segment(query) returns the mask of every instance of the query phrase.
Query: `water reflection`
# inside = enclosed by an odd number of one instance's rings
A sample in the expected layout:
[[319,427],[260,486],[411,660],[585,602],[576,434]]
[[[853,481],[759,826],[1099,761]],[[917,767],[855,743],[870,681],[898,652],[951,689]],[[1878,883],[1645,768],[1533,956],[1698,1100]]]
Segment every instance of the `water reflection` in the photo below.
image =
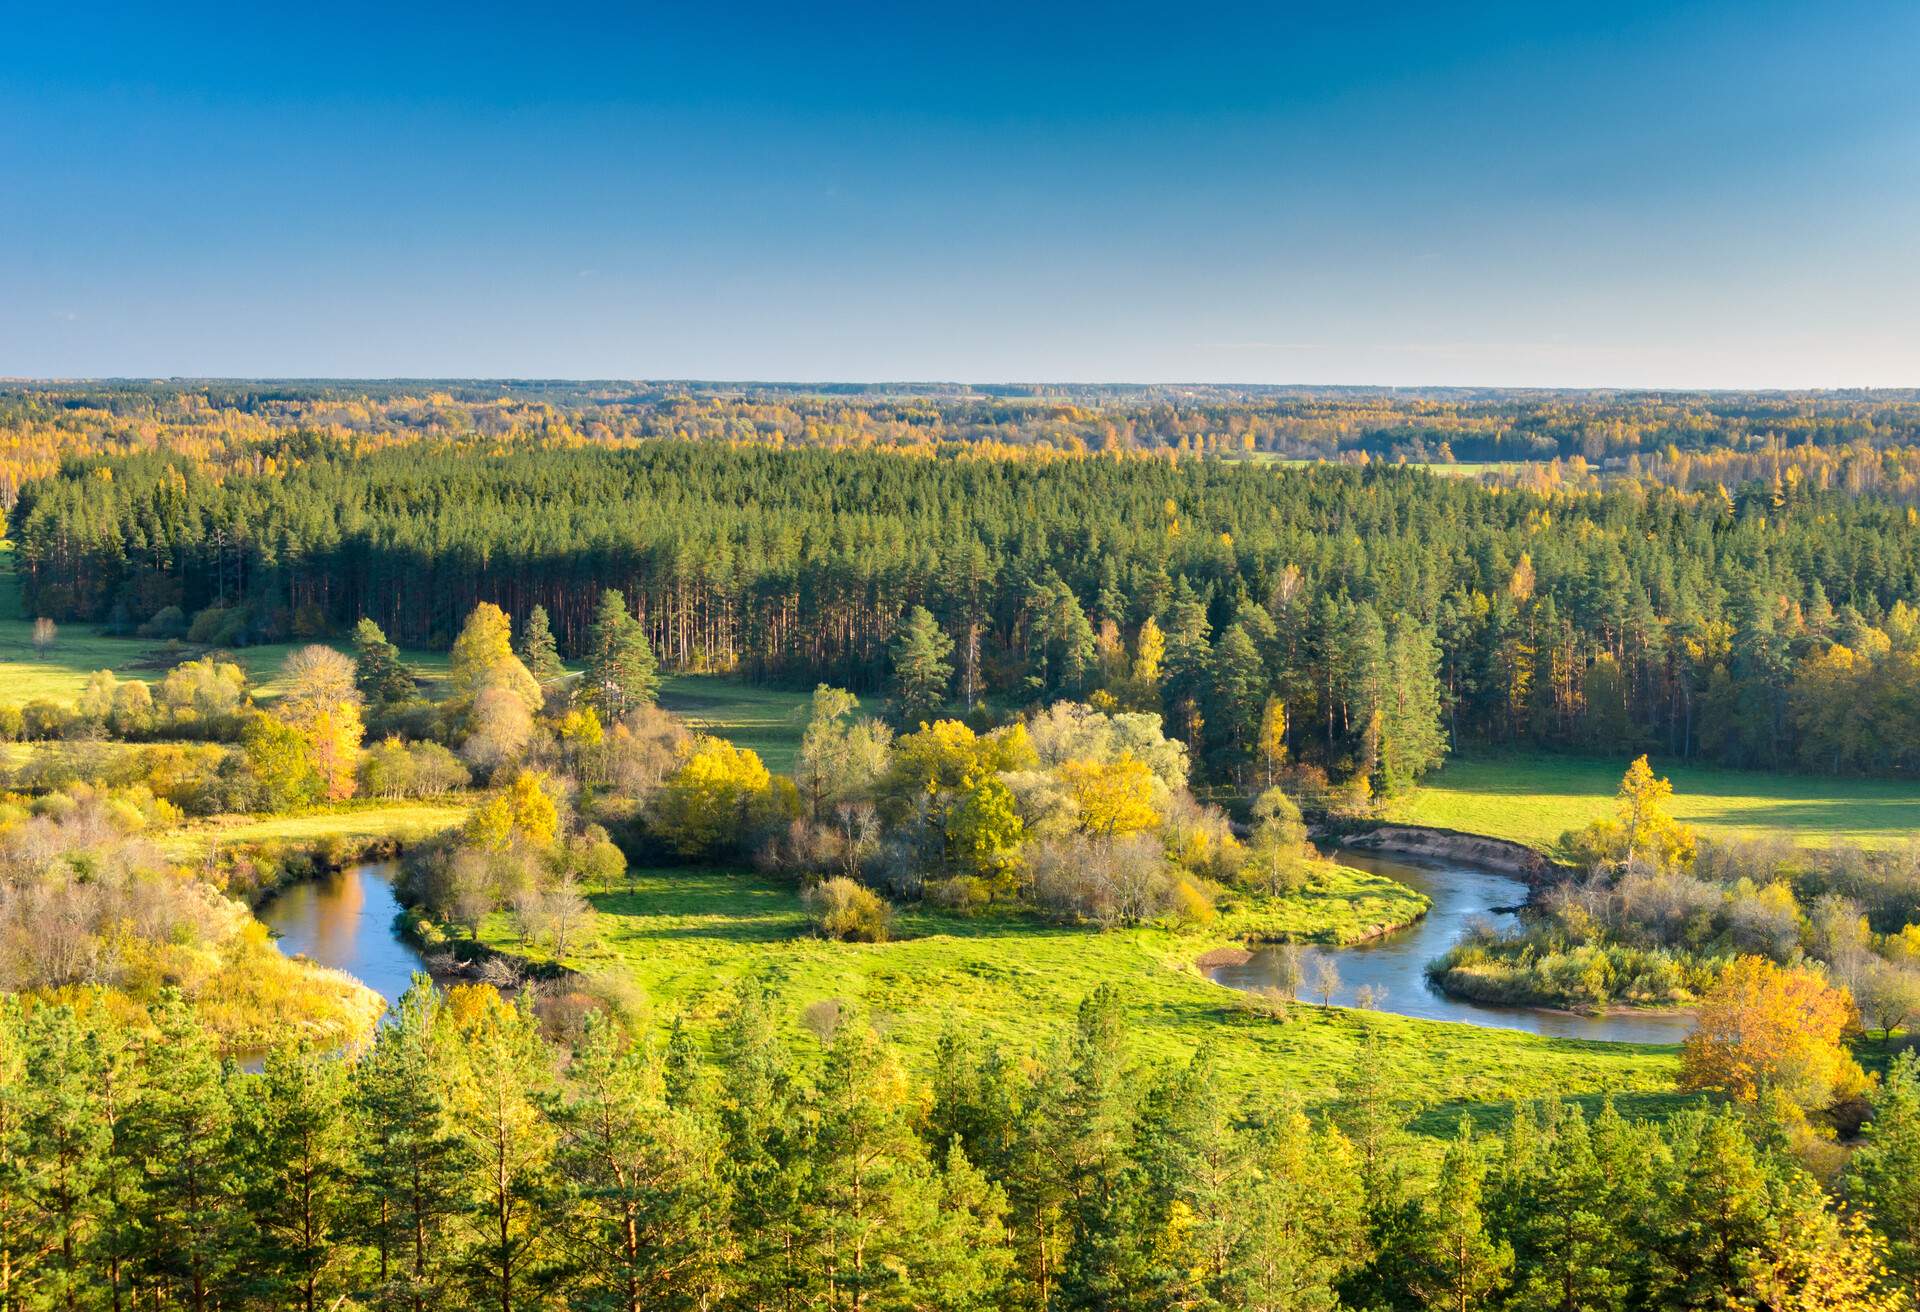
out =
[[[1687,1016],[1657,1013],[1586,1016],[1545,1009],[1488,1006],[1448,997],[1426,981],[1425,966],[1452,946],[1475,919],[1503,929],[1516,923],[1513,909],[1525,902],[1529,890],[1521,880],[1468,864],[1344,850],[1338,854],[1341,863],[1384,875],[1424,893],[1433,903],[1427,916],[1415,925],[1371,943],[1341,949],[1303,948],[1301,997],[1319,1001],[1311,989],[1316,962],[1323,956],[1333,959],[1342,980],[1334,1002],[1352,1006],[1363,989],[1372,991],[1377,1009],[1420,1018],[1453,1021],[1559,1037],[1653,1044],[1679,1043],[1692,1023]],[[1243,965],[1220,967],[1208,972],[1215,981],[1243,990],[1273,986],[1279,978],[1279,949],[1260,949]]]
[[317,963],[350,973],[392,1003],[405,993],[413,973],[425,969],[423,956],[399,935],[397,921],[402,909],[391,884],[398,868],[391,862],[360,865],[292,886],[265,903],[258,917],[279,936],[278,946],[287,956],[302,955]]

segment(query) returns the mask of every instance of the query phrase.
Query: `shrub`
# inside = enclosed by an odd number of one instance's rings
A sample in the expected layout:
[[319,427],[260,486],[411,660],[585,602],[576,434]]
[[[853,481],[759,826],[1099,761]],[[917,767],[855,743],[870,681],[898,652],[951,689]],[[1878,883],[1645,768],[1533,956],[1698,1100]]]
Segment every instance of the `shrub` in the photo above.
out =
[[890,905],[877,894],[848,878],[834,877],[812,886],[802,895],[814,927],[822,936],[848,942],[885,942],[888,936],[891,913]]
[[951,878],[928,881],[924,887],[924,897],[932,904],[945,910],[967,912],[980,909],[992,901],[992,890],[986,881],[974,876],[957,876]]
[[30,740],[51,740],[64,736],[69,730],[76,718],[70,709],[50,700],[37,699],[28,703],[21,712],[22,718],[21,737]]
[[222,607],[210,606],[197,613],[189,626],[187,635],[189,642],[204,646],[245,646],[250,640],[250,612],[246,606]]
[[137,636],[150,639],[173,640],[184,638],[188,632],[188,623],[182,608],[176,605],[168,605],[157,612],[136,630]]
[[21,709],[13,705],[0,705],[0,742],[9,742],[18,740],[23,736],[24,721]]

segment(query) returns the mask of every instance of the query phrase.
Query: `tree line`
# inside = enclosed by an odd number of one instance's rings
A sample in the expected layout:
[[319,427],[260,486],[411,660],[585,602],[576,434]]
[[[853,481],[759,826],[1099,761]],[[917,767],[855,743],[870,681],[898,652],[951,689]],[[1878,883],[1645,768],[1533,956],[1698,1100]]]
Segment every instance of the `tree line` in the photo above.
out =
[[[1202,748],[1207,705],[1233,701],[1238,670],[1253,670],[1287,706],[1293,755],[1339,767],[1361,754],[1393,624],[1408,620],[1425,630],[1438,654],[1448,735],[1455,744],[1549,745],[1779,767],[1911,769],[1920,542],[1908,510],[1803,484],[1684,494],[1632,490],[1538,496],[1384,467],[1275,470],[1210,462],[1114,458],[1003,459],[954,449],[926,457],[660,442],[631,450],[320,450],[283,474],[214,476],[181,459],[81,460],[25,489],[11,519],[28,610],[129,631],[171,607],[225,642],[342,630],[366,615],[403,643],[447,644],[474,603],[492,599],[518,620],[543,606],[562,652],[582,652],[602,590],[616,587],[663,665],[868,689],[884,682],[902,617],[924,605],[954,646],[952,696],[1027,701],[1088,694],[1140,659],[1149,621],[1158,629],[1169,725]],[[1872,708],[1846,721],[1852,745],[1829,742],[1830,702]]]
[[1911,452],[1920,444],[1920,399],[1911,391],[1788,393],[1591,392],[1512,389],[1104,385],[827,385],[525,380],[213,380],[196,382],[39,382],[0,386],[0,507],[27,481],[47,474],[69,455],[177,451],[233,468],[279,467],[316,439],[350,440],[364,448],[422,439],[502,438],[546,444],[626,445],[664,439],[839,447],[918,447],[959,441],[1010,450],[1151,451],[1317,459],[1504,462],[1575,461],[1617,468],[1636,455],[1658,459],[1720,451],[1741,453],[1850,446]]
[[734,997],[706,1052],[680,1025],[659,1045],[632,1041],[598,1012],[560,1036],[483,984],[438,991],[421,976],[367,1048],[341,1057],[282,1042],[254,1075],[223,1063],[178,999],[157,1007],[151,1028],[130,1029],[85,1000],[28,1006],[0,1001],[0,1308],[13,1309],[628,1309],[1101,1309],[1618,1310],[1741,1306],[1863,1312],[1910,1308],[1920,1269],[1910,1185],[1920,1164],[1920,1074],[1909,1056],[1880,1087],[1866,1140],[1831,1198],[1755,1113],[1695,1108],[1656,1124],[1561,1102],[1515,1108],[1505,1133],[1416,1138],[1382,1080],[1385,1055],[1370,1044],[1317,1115],[1284,1089],[1243,1104],[1228,1089],[1208,1049],[1167,1067],[1141,1067],[1130,1053],[1116,993],[1098,990],[1056,1044],[1031,1060],[984,1048],[957,1029],[945,1033],[928,1083],[909,1073],[868,1021],[835,1004],[809,1011],[818,1042],[791,1043],[766,997],[749,984]]

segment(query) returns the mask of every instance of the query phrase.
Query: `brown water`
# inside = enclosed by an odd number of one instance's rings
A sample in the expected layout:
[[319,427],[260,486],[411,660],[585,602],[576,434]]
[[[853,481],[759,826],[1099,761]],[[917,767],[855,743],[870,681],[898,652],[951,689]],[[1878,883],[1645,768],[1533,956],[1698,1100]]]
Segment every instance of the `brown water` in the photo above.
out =
[[[1485,1005],[1448,996],[1427,982],[1425,966],[1453,946],[1475,920],[1505,929],[1516,922],[1513,910],[1528,899],[1528,885],[1513,877],[1464,863],[1345,851],[1338,853],[1341,863],[1384,875],[1425,894],[1433,903],[1427,916],[1413,925],[1378,940],[1348,948],[1303,948],[1304,977],[1311,981],[1317,957],[1332,957],[1343,981],[1334,1002],[1353,1006],[1362,986],[1385,994],[1376,1009],[1415,1017],[1518,1030],[1555,1037],[1647,1044],[1674,1044],[1684,1040],[1692,1021],[1685,1015],[1656,1012],[1589,1016],[1548,1009]],[[1278,948],[1258,950],[1247,964],[1217,968],[1209,972],[1215,981],[1244,990],[1274,986],[1279,980]]]
[[414,972],[426,970],[422,956],[399,932],[398,919],[403,911],[391,883],[398,869],[391,863],[372,863],[344,869],[323,878],[296,884],[271,898],[258,912],[259,919],[276,933],[281,951],[290,956],[299,955],[353,975],[393,1004],[405,993]]

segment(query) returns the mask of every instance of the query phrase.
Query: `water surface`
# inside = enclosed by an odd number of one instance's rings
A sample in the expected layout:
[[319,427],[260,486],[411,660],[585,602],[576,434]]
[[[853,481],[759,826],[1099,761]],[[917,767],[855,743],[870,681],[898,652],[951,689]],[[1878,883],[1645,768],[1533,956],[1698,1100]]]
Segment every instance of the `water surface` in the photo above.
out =
[[[1427,915],[1414,925],[1374,941],[1348,948],[1302,948],[1303,998],[1319,1001],[1309,990],[1316,961],[1323,955],[1333,958],[1343,982],[1333,1001],[1352,1006],[1362,986],[1385,992],[1376,1009],[1415,1017],[1511,1029],[1557,1037],[1668,1045],[1684,1039],[1692,1022],[1686,1015],[1654,1012],[1622,1015],[1587,1016],[1549,1009],[1492,1006],[1449,997],[1427,982],[1424,967],[1452,947],[1476,920],[1504,929],[1516,924],[1515,909],[1527,900],[1529,889],[1520,879],[1466,863],[1344,850],[1336,855],[1343,864],[1387,876],[1428,896],[1432,905]],[[1278,948],[1263,948],[1246,964],[1215,968],[1208,973],[1216,982],[1247,990],[1275,985],[1278,978]]]
[[278,946],[287,956],[302,955],[317,963],[350,973],[393,1004],[405,993],[413,973],[426,969],[422,955],[399,934],[398,918],[402,910],[391,883],[398,869],[391,861],[356,866],[292,886],[272,897],[258,912],[259,919],[278,935]]

